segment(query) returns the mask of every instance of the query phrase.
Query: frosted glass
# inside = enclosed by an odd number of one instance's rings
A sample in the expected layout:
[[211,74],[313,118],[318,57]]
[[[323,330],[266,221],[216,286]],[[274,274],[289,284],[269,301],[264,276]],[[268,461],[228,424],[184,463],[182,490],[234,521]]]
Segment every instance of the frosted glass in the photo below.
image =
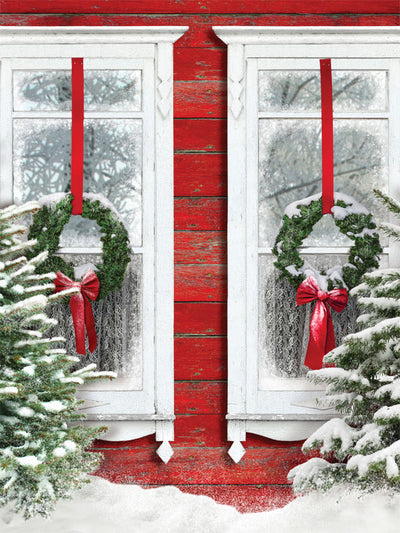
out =
[[[142,238],[142,122],[138,119],[89,119],[85,121],[84,138],[84,192],[102,194],[112,203],[121,216],[129,232],[132,246],[140,246]],[[14,119],[14,193],[16,202],[22,202],[58,192],[70,192],[71,150],[71,124],[69,120],[61,119]],[[81,223],[74,228],[85,232],[85,224]],[[67,234],[63,236],[71,242],[73,237]]]
[[[273,71],[261,70],[259,74],[259,110],[268,112],[289,110],[294,111],[319,111],[321,102],[320,75],[319,71]],[[387,77],[387,71],[332,71],[332,85],[333,109],[338,112],[359,111],[369,111],[373,112],[386,111],[388,102]]]
[[[75,339],[71,314],[69,306],[64,303],[51,304],[48,309],[49,314],[58,320],[58,325],[52,329],[52,335],[66,337],[66,342],[62,345],[69,354],[78,356],[82,360],[75,368],[80,368],[90,363],[96,363],[98,370],[116,371],[119,377],[114,381],[107,380],[96,383],[94,389],[99,390],[105,389],[122,390],[142,390],[142,350],[142,255],[133,255],[126,271],[122,288],[109,294],[105,299],[92,302],[98,345],[95,351],[91,354],[87,348],[87,356],[78,355],[75,350]],[[96,254],[61,254],[64,259],[71,262],[76,266],[101,263],[101,256]]]
[[[52,70],[50,71],[13,71],[13,111],[71,111],[71,70]],[[139,111],[141,107],[141,70],[92,70],[84,69],[84,101],[85,111]]]
[[[321,133],[321,122],[316,119],[301,120],[285,119],[260,119],[259,125],[259,246],[272,247],[286,206],[290,203],[320,192],[322,188]],[[388,173],[388,125],[385,119],[343,119],[334,121],[334,164],[335,190],[352,196],[370,210],[379,222],[385,220],[387,215],[380,202],[373,195],[373,187],[387,191]],[[349,240],[337,230],[332,234],[330,225],[323,222],[309,238],[308,244],[314,246],[346,246]],[[384,237],[381,242],[386,242]]]

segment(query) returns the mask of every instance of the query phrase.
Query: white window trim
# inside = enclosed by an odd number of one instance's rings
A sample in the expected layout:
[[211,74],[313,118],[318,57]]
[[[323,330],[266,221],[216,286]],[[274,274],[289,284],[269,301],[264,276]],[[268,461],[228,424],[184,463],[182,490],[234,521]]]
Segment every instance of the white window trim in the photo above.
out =
[[42,64],[45,57],[63,66],[73,57],[85,57],[85,66],[110,61],[115,58],[140,65],[147,71],[152,81],[152,93],[143,95],[143,112],[152,117],[143,136],[143,196],[143,246],[131,250],[143,254],[143,391],[96,391],[94,386],[79,393],[86,403],[83,408],[91,425],[107,425],[110,429],[104,438],[108,440],[128,440],[155,433],[156,441],[163,441],[157,452],[164,462],[168,461],[173,452],[169,442],[174,439],[173,308],[173,44],[189,28],[176,26],[117,27],[0,27],[0,69],[3,64],[2,83],[8,84],[8,92],[2,91],[0,101],[0,113],[2,124],[0,131],[0,201],[3,206],[13,202],[11,122],[11,62]]
[[[394,61],[400,64],[400,27],[256,27],[218,26],[213,28],[218,37],[228,45],[228,298],[228,441],[234,441],[228,453],[236,463],[246,453],[241,443],[249,432],[280,440],[298,440],[306,438],[324,421],[333,416],[333,412],[308,408],[304,405],[319,393],[315,391],[292,391],[303,406],[288,412],[285,399],[286,391],[262,391],[262,403],[257,386],[257,345],[258,301],[258,254],[255,216],[257,217],[258,163],[258,144],[256,99],[248,88],[258,83],[253,74],[258,63],[279,66],[279,61],[292,62],[294,68],[302,61],[314,58],[315,68],[319,68],[319,58],[329,57],[338,63],[368,59],[370,65],[381,63],[386,68]],[[391,75],[389,93],[390,97],[389,108],[397,111],[390,115],[389,136],[389,188],[392,195],[400,198],[400,110],[396,98],[400,89],[400,67]],[[399,264],[399,248],[391,244],[385,252],[389,254],[390,265]]]

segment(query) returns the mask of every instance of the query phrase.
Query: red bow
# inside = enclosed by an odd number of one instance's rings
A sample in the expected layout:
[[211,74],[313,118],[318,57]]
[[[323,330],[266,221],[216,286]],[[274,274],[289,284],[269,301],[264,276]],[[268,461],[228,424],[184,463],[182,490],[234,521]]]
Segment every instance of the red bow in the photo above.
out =
[[74,287],[78,287],[80,292],[72,295],[70,299],[70,306],[75,333],[76,347],[77,354],[86,355],[85,342],[85,326],[89,342],[89,348],[90,352],[94,351],[97,345],[97,338],[93,313],[89,298],[94,301],[97,297],[99,292],[99,281],[95,273],[91,269],[84,274],[81,282],[73,281],[58,270],[54,281],[55,287],[55,293]]
[[348,294],[346,289],[342,288],[338,289],[334,289],[326,293],[320,289],[316,280],[313,276],[309,276],[306,280],[302,282],[297,291],[297,305],[305,304],[316,300],[315,307],[310,320],[310,331],[308,347],[304,364],[311,369],[318,369],[322,368],[323,358],[325,354],[335,348],[335,340],[333,324],[328,304],[337,312],[342,312],[346,306],[348,301]]

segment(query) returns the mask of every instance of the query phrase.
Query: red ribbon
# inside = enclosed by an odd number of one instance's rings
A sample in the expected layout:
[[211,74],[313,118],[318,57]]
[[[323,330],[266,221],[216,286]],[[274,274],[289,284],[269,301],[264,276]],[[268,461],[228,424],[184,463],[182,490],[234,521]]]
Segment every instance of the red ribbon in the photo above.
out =
[[323,357],[335,347],[335,338],[333,325],[329,307],[330,306],[339,313],[343,311],[347,304],[348,300],[348,294],[346,289],[342,288],[332,290],[326,293],[320,289],[316,280],[313,276],[310,276],[298,286],[296,304],[301,305],[317,300],[310,321],[310,331],[308,347],[304,364],[311,369],[321,369],[323,364]]
[[97,338],[93,313],[89,298],[94,301],[97,297],[99,292],[99,281],[95,273],[90,269],[83,277],[81,282],[73,281],[58,270],[54,281],[55,287],[55,293],[74,287],[78,287],[80,292],[72,295],[70,299],[70,306],[75,333],[76,347],[77,354],[86,355],[85,342],[85,326],[89,342],[89,348],[90,352],[94,351],[97,345]]
[[71,140],[71,192],[73,197],[72,202],[72,215],[78,215],[82,214],[83,191],[83,170],[84,148],[84,85],[83,62],[83,58],[72,58],[72,117]]
[[320,66],[321,88],[321,110],[322,132],[322,202],[323,214],[331,213],[334,201],[334,179],[333,170],[334,160],[333,137],[333,109],[332,86],[332,80],[331,59],[320,59]]

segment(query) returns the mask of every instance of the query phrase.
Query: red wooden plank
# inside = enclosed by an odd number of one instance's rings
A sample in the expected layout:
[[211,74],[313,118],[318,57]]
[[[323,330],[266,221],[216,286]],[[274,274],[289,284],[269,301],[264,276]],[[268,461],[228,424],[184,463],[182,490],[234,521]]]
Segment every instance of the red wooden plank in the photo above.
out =
[[174,117],[177,118],[225,118],[227,113],[226,109],[227,101],[226,83],[222,81],[182,81],[174,83]]
[[174,298],[176,302],[222,301],[226,301],[227,297],[227,278],[226,265],[184,265],[180,264],[175,266],[175,296]]
[[178,81],[186,81],[215,80],[217,81],[226,80],[227,76],[227,57],[226,48],[197,48],[182,47],[175,48],[174,59],[174,79]]
[[106,0],[70,0],[66,2],[62,0],[0,0],[0,13],[132,13],[158,13],[162,14],[175,13],[233,13],[322,13],[398,13],[399,9],[398,0],[353,0],[349,2],[345,0],[307,0],[269,0],[267,4],[264,0],[254,0],[250,3],[242,0],[184,0],[148,0],[144,3],[140,0],[116,0],[112,1]]
[[214,303],[175,303],[174,324],[175,334],[180,335],[226,335],[227,329],[227,308],[225,303],[216,302]]
[[[190,25],[189,30],[175,43],[174,48],[185,47],[225,47],[212,30],[213,25],[247,25],[272,26],[276,25],[289,26],[316,26],[325,25],[329,26],[356,25],[378,26],[383,25],[400,25],[400,14],[388,15],[371,14],[349,15],[299,14],[258,14],[202,15],[198,14],[188,15],[180,15],[180,10],[174,15],[141,14],[129,15],[98,15],[92,14],[40,15],[2,14],[0,18],[0,25],[36,26],[40,25],[67,26],[96,25],[100,26],[159,25]],[[359,13],[365,13],[362,9]]]
[[248,449],[239,464],[234,464],[227,453],[227,448],[183,447],[179,448],[175,447],[173,456],[168,464],[163,464],[156,455],[154,449],[110,449],[102,450],[105,459],[95,474],[118,483],[155,484],[159,485],[170,484],[254,484],[287,484],[287,474],[291,468],[301,463],[305,462],[306,458],[298,447],[288,448],[276,448]]
[[176,337],[174,343],[174,368],[176,380],[217,380],[226,379],[227,338],[223,337]]
[[227,163],[226,154],[202,153],[204,154],[191,153],[187,154],[183,153],[179,153],[174,155],[174,192],[175,196],[226,196],[227,192]]
[[177,198],[174,203],[174,222],[175,230],[226,230],[227,225],[226,198]]
[[227,257],[226,244],[226,232],[218,231],[182,231],[174,233],[175,243],[174,248],[175,254],[174,259],[176,264],[192,264],[196,263],[205,264],[226,264]]
[[277,485],[256,485],[219,485],[179,485],[178,487],[182,492],[200,495],[204,495],[209,497],[221,504],[233,506],[241,513],[252,513],[265,511],[283,507],[296,498],[291,486]]
[[226,398],[227,394],[227,387],[225,382],[219,381],[190,381],[186,382],[175,382],[175,413],[180,414],[226,414],[227,410]]
[[225,119],[174,119],[174,134],[175,150],[179,151],[226,152],[227,142],[227,123]]

